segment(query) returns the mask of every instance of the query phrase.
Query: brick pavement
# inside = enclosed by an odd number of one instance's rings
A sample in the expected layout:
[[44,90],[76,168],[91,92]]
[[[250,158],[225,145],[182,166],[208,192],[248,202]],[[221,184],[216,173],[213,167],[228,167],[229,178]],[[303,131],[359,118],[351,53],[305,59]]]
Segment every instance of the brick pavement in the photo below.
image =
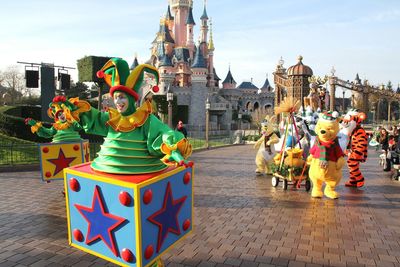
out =
[[[366,179],[366,187],[361,190],[345,188],[343,180],[337,190],[342,194],[339,200],[313,199],[304,189],[283,191],[281,187],[273,188],[269,177],[255,178],[254,173],[254,159],[255,151],[249,146],[238,146],[194,153],[192,159],[196,162],[195,177],[195,227],[193,234],[173,248],[162,258],[168,266],[346,266],[400,266],[400,182],[390,181],[388,173],[383,173],[377,163],[377,155],[372,152],[367,163],[362,166]],[[58,181],[47,184],[42,183],[38,172],[14,172],[12,173],[0,173],[0,266],[115,266],[107,262],[68,246],[65,203],[61,194],[62,182]]]

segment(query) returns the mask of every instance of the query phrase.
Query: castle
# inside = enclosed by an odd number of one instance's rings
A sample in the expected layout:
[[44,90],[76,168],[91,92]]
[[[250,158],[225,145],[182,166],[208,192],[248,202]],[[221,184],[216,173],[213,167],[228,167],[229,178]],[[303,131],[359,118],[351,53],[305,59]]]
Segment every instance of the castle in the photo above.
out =
[[[264,84],[260,89],[251,82],[244,82],[237,86],[230,70],[222,83],[222,88],[214,66],[214,46],[212,30],[212,23],[208,17],[205,4],[200,20],[200,34],[196,43],[193,31],[196,24],[193,15],[193,0],[169,0],[165,16],[161,19],[159,28],[151,48],[151,57],[146,63],[154,65],[158,68],[160,75],[159,85],[160,89],[159,94],[166,94],[169,90],[177,100],[179,119],[185,123],[189,131],[204,131],[206,120],[206,102],[210,102],[209,109],[211,133],[218,134],[226,134],[231,128],[234,114],[250,112],[262,107],[274,107],[274,94],[267,78]],[[133,67],[137,64],[136,58]]]

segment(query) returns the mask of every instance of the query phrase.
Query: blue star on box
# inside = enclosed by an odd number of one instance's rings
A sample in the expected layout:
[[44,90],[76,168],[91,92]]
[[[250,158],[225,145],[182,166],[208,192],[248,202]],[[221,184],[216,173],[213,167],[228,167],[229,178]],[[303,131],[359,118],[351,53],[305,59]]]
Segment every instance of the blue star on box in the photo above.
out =
[[157,244],[157,252],[159,252],[162,245],[169,232],[179,235],[181,234],[178,217],[178,215],[187,197],[188,196],[184,196],[176,200],[173,199],[172,191],[170,182],[168,182],[165,195],[164,196],[164,200],[162,208],[153,214],[149,218],[148,216],[148,221],[158,226],[159,228]]
[[106,212],[105,208],[101,194],[99,190],[99,186],[96,185],[93,197],[92,207],[87,207],[77,204],[73,204],[78,210],[79,212],[89,224],[86,239],[86,244],[90,245],[89,244],[99,239],[101,239],[114,254],[116,256],[118,256],[118,251],[115,244],[115,239],[113,233],[114,230],[127,220],[126,219]]

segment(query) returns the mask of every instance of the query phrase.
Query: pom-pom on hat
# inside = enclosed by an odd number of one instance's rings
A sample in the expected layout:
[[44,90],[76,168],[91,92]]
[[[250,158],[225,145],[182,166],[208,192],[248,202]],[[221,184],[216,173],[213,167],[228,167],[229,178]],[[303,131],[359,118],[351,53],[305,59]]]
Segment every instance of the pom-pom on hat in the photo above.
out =
[[[120,58],[112,58],[103,66],[101,70],[97,72],[97,77],[105,79],[106,84],[110,86],[110,94],[112,97],[115,91],[122,91],[134,97],[136,101],[140,98],[140,89],[142,85],[144,78],[145,72],[151,73],[155,77],[157,85],[159,80],[159,73],[155,67],[147,64],[138,65],[135,69],[130,72],[129,67],[126,61]],[[156,84],[152,89],[153,92],[157,93],[160,90]]]
[[336,112],[329,111],[321,113],[319,115],[319,120],[329,121],[333,121],[337,120],[338,116],[338,113]]

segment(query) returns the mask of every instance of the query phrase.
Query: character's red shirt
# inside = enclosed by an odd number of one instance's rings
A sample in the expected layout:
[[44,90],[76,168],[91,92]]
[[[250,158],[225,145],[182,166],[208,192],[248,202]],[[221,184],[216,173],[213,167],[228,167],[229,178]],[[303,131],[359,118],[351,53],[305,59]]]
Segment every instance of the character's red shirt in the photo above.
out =
[[315,158],[319,159],[321,155],[320,154],[320,147],[318,146],[318,142],[320,143],[319,144],[325,147],[326,151],[326,160],[328,161],[332,161],[336,162],[339,158],[344,156],[344,154],[336,138],[334,141],[328,142],[323,142],[317,139],[313,146],[310,150],[310,154]]

